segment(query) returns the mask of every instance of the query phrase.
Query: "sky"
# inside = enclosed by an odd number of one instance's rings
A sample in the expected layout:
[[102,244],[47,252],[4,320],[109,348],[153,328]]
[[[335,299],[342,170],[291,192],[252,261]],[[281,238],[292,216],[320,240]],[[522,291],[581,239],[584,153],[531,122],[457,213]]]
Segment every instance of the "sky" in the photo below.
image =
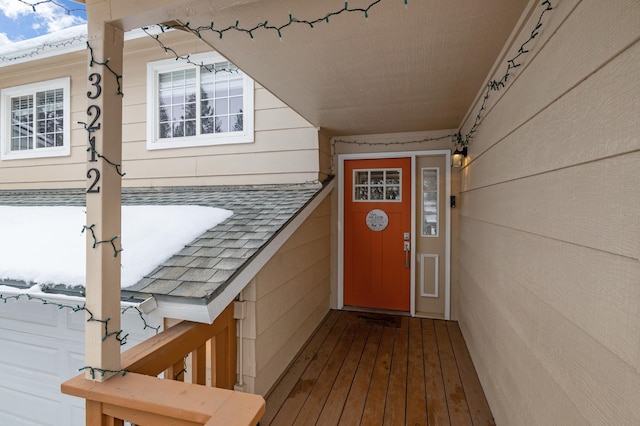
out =
[[[0,46],[15,42],[43,35],[70,27],[86,23],[86,17],[83,4],[67,0],[0,0]],[[25,3],[36,4],[34,13],[33,8]]]
[[[85,207],[25,207],[0,206],[0,279],[11,279],[35,283],[34,287],[40,284],[64,284],[70,286],[85,285],[86,234],[82,232],[86,222]],[[199,236],[232,215],[232,211],[217,208],[198,206],[122,206],[122,219],[121,264],[121,286],[125,288],[135,284],[147,274]]]

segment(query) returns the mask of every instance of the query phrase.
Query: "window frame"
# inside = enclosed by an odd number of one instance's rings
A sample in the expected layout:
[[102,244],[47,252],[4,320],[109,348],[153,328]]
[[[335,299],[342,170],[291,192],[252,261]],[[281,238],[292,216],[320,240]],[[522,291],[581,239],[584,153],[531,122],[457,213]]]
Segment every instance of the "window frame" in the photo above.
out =
[[[147,150],[153,150],[192,147],[199,147],[232,144],[254,143],[254,81],[242,71],[243,77],[243,130],[239,132],[230,132],[178,137],[162,139],[158,137],[159,129],[159,74],[192,68],[196,68],[196,79],[197,87],[200,87],[200,66],[177,61],[172,59],[151,62],[147,63],[147,129],[146,144]],[[229,61],[217,52],[200,53],[189,56],[190,60],[195,63],[212,64]],[[201,123],[201,118],[198,113],[196,127],[199,131]],[[196,90],[197,96],[196,105],[200,106],[199,90]]]
[[[5,88],[0,91],[0,160],[12,160],[36,158],[43,158],[69,156],[71,152],[70,125],[71,125],[70,114],[70,76],[39,82]],[[63,89],[63,146],[47,147],[38,148],[35,143],[32,149],[11,151],[11,135],[12,131],[11,114],[11,99],[23,96],[33,96],[34,102],[34,110],[37,107],[35,101],[37,93],[57,89]],[[37,119],[34,111],[34,124]]]

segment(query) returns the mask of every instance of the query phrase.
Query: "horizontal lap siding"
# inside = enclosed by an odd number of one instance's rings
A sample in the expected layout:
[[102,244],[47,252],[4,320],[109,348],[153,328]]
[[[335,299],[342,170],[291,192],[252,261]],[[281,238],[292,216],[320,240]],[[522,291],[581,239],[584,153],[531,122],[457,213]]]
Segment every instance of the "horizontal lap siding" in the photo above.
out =
[[244,341],[247,348],[247,357],[252,361],[246,364],[246,381],[255,393],[265,394],[279,377],[324,317],[329,309],[330,249],[330,197],[327,197],[258,274],[245,295],[250,302],[253,319],[248,322]]
[[[297,183],[316,180],[325,175],[320,175],[320,152],[317,129],[256,82],[254,94],[254,143],[147,151],[146,147],[147,97],[147,63],[168,58],[150,37],[126,42],[123,84],[123,169],[126,173],[123,186],[171,186]],[[64,76],[71,76],[71,156],[66,157],[25,160],[0,161],[0,189],[56,188],[81,187],[86,185],[86,157],[87,135],[79,121],[86,121],[86,51],[0,69],[0,89]],[[211,49],[191,35],[176,32],[164,35],[168,45],[180,52],[194,54]]]
[[[469,164],[461,173],[460,230],[460,323],[497,424],[602,424],[631,425],[640,423],[640,297],[640,123],[640,5],[632,0],[615,1],[605,6],[599,1],[552,2],[555,10],[544,15],[542,32],[529,46],[532,52],[522,56],[523,65],[514,71],[505,89],[492,93],[481,124],[469,148]],[[512,57],[520,44],[526,40],[542,9],[533,1],[535,9],[507,56]],[[490,78],[500,78],[505,65]]]

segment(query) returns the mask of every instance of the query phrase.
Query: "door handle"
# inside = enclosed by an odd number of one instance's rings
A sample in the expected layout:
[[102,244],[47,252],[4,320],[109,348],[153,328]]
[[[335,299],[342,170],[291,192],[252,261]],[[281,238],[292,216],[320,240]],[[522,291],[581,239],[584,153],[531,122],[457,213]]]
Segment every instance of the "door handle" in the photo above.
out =
[[410,268],[410,260],[409,256],[410,250],[410,242],[408,241],[404,241],[403,243],[405,255],[405,261],[404,268]]

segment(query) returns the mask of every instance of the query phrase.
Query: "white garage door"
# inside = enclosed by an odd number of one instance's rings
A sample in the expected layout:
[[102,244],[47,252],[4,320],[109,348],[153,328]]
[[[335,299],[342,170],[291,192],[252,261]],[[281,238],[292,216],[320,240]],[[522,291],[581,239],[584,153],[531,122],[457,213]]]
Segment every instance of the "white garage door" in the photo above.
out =
[[[84,366],[84,331],[85,311],[74,312],[68,309],[60,309],[55,305],[46,305],[39,301],[9,300],[4,303],[0,299],[0,425],[68,425],[79,426],[85,424],[84,411],[84,400],[60,393],[60,384],[70,378],[80,374],[79,369]],[[155,334],[155,330],[144,328],[144,323],[135,309],[123,313],[121,328],[129,335],[123,351]],[[150,326],[159,326],[163,321],[153,312],[144,318]],[[56,302],[77,305],[73,302],[57,300]]]

